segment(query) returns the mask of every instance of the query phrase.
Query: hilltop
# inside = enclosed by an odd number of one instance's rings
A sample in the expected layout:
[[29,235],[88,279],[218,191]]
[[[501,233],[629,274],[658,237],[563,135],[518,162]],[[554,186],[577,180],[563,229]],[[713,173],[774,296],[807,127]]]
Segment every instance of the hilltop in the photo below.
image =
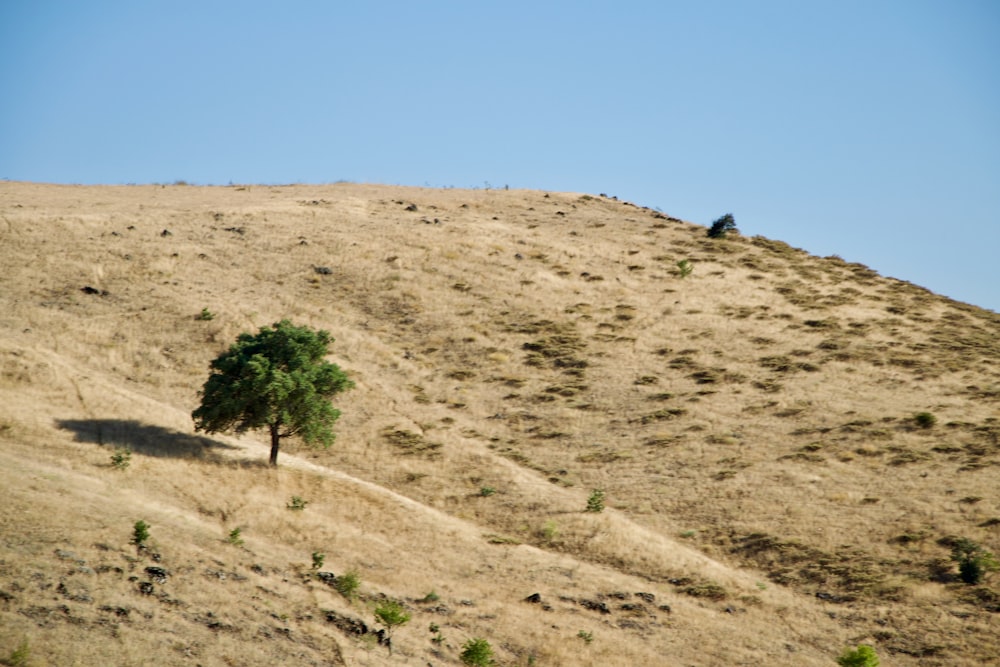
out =
[[[484,637],[503,665],[833,665],[844,647],[870,643],[886,665],[979,665],[1000,662],[1000,573],[988,573],[977,586],[963,583],[949,554],[962,537],[1000,554],[1000,315],[939,296],[837,257],[817,257],[776,240],[737,234],[711,240],[702,226],[608,196],[512,190],[441,190],[342,183],[325,186],[64,186],[0,182],[0,478],[6,509],[0,516],[0,659],[27,645],[32,665],[457,665],[464,641]],[[212,360],[240,334],[285,318],[332,332],[331,357],[357,385],[338,399],[337,441],[329,451],[285,444],[276,470],[268,468],[266,435],[204,437],[194,434],[190,416]],[[393,654],[377,641],[371,608],[389,597],[404,602],[413,619],[393,634]],[[362,584],[352,598],[327,585],[353,572]],[[129,544],[138,519],[152,526],[148,550]],[[127,471],[114,468],[109,458],[121,447],[133,451]],[[592,490],[604,491],[607,510],[585,512]],[[310,568],[313,553],[325,556],[322,578]]]

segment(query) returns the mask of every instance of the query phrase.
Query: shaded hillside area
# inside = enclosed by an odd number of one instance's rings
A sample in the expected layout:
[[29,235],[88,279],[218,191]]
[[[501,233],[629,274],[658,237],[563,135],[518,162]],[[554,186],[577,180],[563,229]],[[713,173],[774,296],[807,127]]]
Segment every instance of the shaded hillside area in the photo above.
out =
[[[463,645],[473,637],[488,640],[500,665],[832,665],[845,647],[869,643],[888,665],[972,666],[1000,662],[1000,572],[985,571],[976,583],[963,582],[953,552],[962,543],[1000,554],[1000,317],[835,257],[819,258],[775,240],[739,235],[708,239],[706,228],[608,196],[526,191],[442,190],[347,184],[323,186],[57,186],[6,182],[0,186],[0,471],[7,511],[0,513],[0,659],[25,649],[30,665],[459,665]],[[357,385],[338,399],[337,441],[328,451],[284,444],[277,469],[268,468],[266,433],[236,437],[195,435],[190,417],[211,361],[239,335],[284,318],[332,332],[332,358]],[[372,610],[389,599],[402,602],[412,620],[393,632],[391,654]],[[146,548],[130,543],[138,520],[151,525]],[[594,489],[604,491],[605,511],[585,512]]]

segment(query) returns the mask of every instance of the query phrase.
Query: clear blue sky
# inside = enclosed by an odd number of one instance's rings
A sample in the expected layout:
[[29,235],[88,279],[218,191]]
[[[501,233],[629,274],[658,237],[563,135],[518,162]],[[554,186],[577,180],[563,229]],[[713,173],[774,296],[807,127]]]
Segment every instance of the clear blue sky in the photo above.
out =
[[610,194],[703,224],[731,211],[744,234],[777,238],[819,255],[836,254],[957,299],[1000,311],[1000,3],[995,0],[721,0],[580,2],[535,0],[424,2],[72,0],[3,0],[0,4],[0,178],[63,183],[136,183],[185,181],[201,184],[350,181],[456,187],[503,186]]

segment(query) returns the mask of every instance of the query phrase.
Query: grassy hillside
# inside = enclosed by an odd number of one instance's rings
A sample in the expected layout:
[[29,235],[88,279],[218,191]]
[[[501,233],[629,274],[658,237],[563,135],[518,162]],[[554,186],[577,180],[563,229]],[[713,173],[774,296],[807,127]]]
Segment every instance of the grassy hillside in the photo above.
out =
[[[1000,554],[1000,317],[834,257],[821,258],[761,237],[706,238],[705,228],[605,196],[525,191],[439,190],[375,186],[90,187],[0,183],[0,477],[6,511],[0,513],[0,657],[33,665],[457,665],[465,641],[486,638],[502,665],[833,665],[844,647],[870,643],[886,665],[979,665],[1000,662],[1000,572],[966,585],[949,555],[960,537]],[[238,336],[284,318],[332,332],[332,359],[349,373],[357,388],[339,398],[338,442],[325,452],[287,442],[275,470],[268,467],[266,434],[210,438],[194,434],[190,417],[212,359]],[[413,619],[393,633],[392,653],[378,641],[372,608],[387,599],[403,601]],[[357,594],[345,597],[312,569],[313,553],[325,556],[321,571],[360,578]],[[129,544],[138,519],[152,526],[148,549]],[[607,510],[585,512],[592,490],[604,490]],[[121,447],[133,451],[126,471],[110,464]],[[305,510],[288,509],[293,495],[307,502]]]

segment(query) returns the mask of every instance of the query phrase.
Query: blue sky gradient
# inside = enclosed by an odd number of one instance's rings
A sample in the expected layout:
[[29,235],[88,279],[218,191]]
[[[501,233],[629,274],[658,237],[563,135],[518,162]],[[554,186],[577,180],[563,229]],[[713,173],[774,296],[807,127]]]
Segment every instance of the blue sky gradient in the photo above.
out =
[[779,239],[819,255],[836,254],[957,299],[1000,312],[1000,2],[977,0],[606,2],[305,2],[7,0],[0,4],[0,178],[61,183],[325,183],[339,180],[441,187],[509,187],[610,194],[703,224],[732,211],[742,232]]

